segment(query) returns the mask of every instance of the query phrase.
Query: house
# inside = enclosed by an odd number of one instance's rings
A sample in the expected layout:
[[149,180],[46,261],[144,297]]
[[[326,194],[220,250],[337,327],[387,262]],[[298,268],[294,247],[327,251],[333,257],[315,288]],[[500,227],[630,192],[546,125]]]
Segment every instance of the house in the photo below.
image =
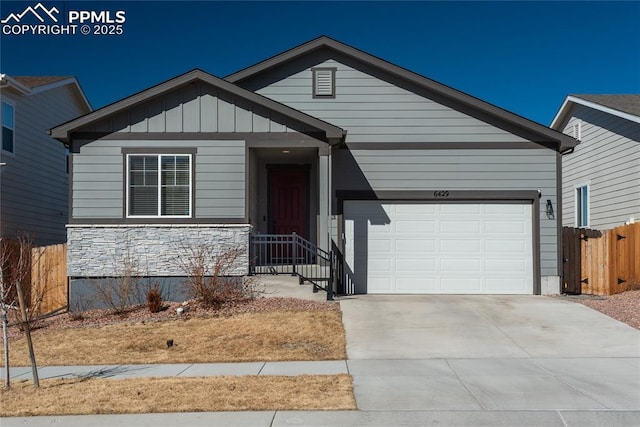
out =
[[0,78],[0,88],[2,127],[2,146],[0,152],[0,161],[3,165],[0,176],[0,234],[4,239],[27,235],[35,244],[42,245],[66,242],[66,224],[68,220],[68,180],[67,155],[64,147],[46,133],[53,126],[91,111],[91,107],[76,78],[66,76],[10,76],[2,74]]
[[552,122],[551,127],[581,141],[572,153],[562,157],[562,186],[563,202],[562,207],[563,225],[571,227],[583,227],[604,230],[640,220],[640,95],[571,95],[567,96]]
[[[156,277],[177,277],[184,274],[175,263],[182,247],[197,243],[219,248],[248,247],[250,233],[297,233],[324,250],[330,250],[332,241],[342,250],[356,293],[538,294],[559,292],[559,217],[549,209],[560,206],[559,177],[561,153],[574,149],[575,139],[327,37],[320,37],[222,79],[196,69],[52,129],[52,136],[70,145],[72,153],[72,211],[69,227],[69,274],[80,287],[85,278],[115,275],[113,260],[134,254],[140,273]],[[246,273],[250,260],[246,254],[234,265],[236,274]]]

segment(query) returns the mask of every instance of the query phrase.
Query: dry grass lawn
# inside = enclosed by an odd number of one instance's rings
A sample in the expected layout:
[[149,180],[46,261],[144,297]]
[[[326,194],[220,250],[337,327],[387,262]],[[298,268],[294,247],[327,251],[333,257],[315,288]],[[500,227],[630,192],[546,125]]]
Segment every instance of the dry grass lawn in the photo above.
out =
[[0,392],[0,416],[25,416],[91,414],[142,413],[270,410],[349,410],[356,409],[351,377],[344,375],[334,375],[285,377],[281,376],[214,377],[206,378],[154,378],[117,380],[99,379],[41,380],[41,389],[34,390],[32,382],[23,381],[14,384],[10,390]]
[[[32,335],[38,365],[150,364],[163,363],[202,363],[299,360],[335,360],[346,359],[346,348],[344,331],[340,311],[277,311],[275,312],[247,313],[228,317],[179,319],[175,320],[117,324],[95,327],[81,327],[50,331],[35,331]],[[29,366],[26,339],[10,340],[10,361],[12,366]],[[168,349],[166,342],[173,338],[174,346]]]

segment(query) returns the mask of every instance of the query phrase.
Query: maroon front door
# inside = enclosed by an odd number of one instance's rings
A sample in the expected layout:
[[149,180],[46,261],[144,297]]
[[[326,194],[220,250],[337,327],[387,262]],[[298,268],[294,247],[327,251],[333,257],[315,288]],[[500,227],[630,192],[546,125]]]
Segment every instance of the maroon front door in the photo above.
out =
[[295,168],[288,167],[284,168],[269,168],[269,202],[270,216],[269,232],[276,234],[290,234],[294,232],[305,238],[309,239],[309,168]]

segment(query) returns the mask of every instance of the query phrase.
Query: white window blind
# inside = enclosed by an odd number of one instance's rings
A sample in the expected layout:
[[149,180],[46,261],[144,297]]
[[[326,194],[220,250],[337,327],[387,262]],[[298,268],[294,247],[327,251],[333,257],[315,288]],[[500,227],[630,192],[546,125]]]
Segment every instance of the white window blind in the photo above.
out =
[[191,155],[128,155],[128,216],[155,217],[161,216],[176,217],[191,217]]

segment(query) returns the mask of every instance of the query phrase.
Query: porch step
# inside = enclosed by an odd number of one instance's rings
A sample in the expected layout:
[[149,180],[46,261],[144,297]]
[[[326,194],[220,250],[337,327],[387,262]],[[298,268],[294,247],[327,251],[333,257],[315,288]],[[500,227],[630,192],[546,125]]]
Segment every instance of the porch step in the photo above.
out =
[[300,286],[298,277],[294,277],[286,275],[281,275],[277,276],[271,275],[257,275],[258,279],[261,285],[265,297],[294,298],[317,301],[326,301],[326,295],[324,292],[312,293],[313,285],[306,283]]

